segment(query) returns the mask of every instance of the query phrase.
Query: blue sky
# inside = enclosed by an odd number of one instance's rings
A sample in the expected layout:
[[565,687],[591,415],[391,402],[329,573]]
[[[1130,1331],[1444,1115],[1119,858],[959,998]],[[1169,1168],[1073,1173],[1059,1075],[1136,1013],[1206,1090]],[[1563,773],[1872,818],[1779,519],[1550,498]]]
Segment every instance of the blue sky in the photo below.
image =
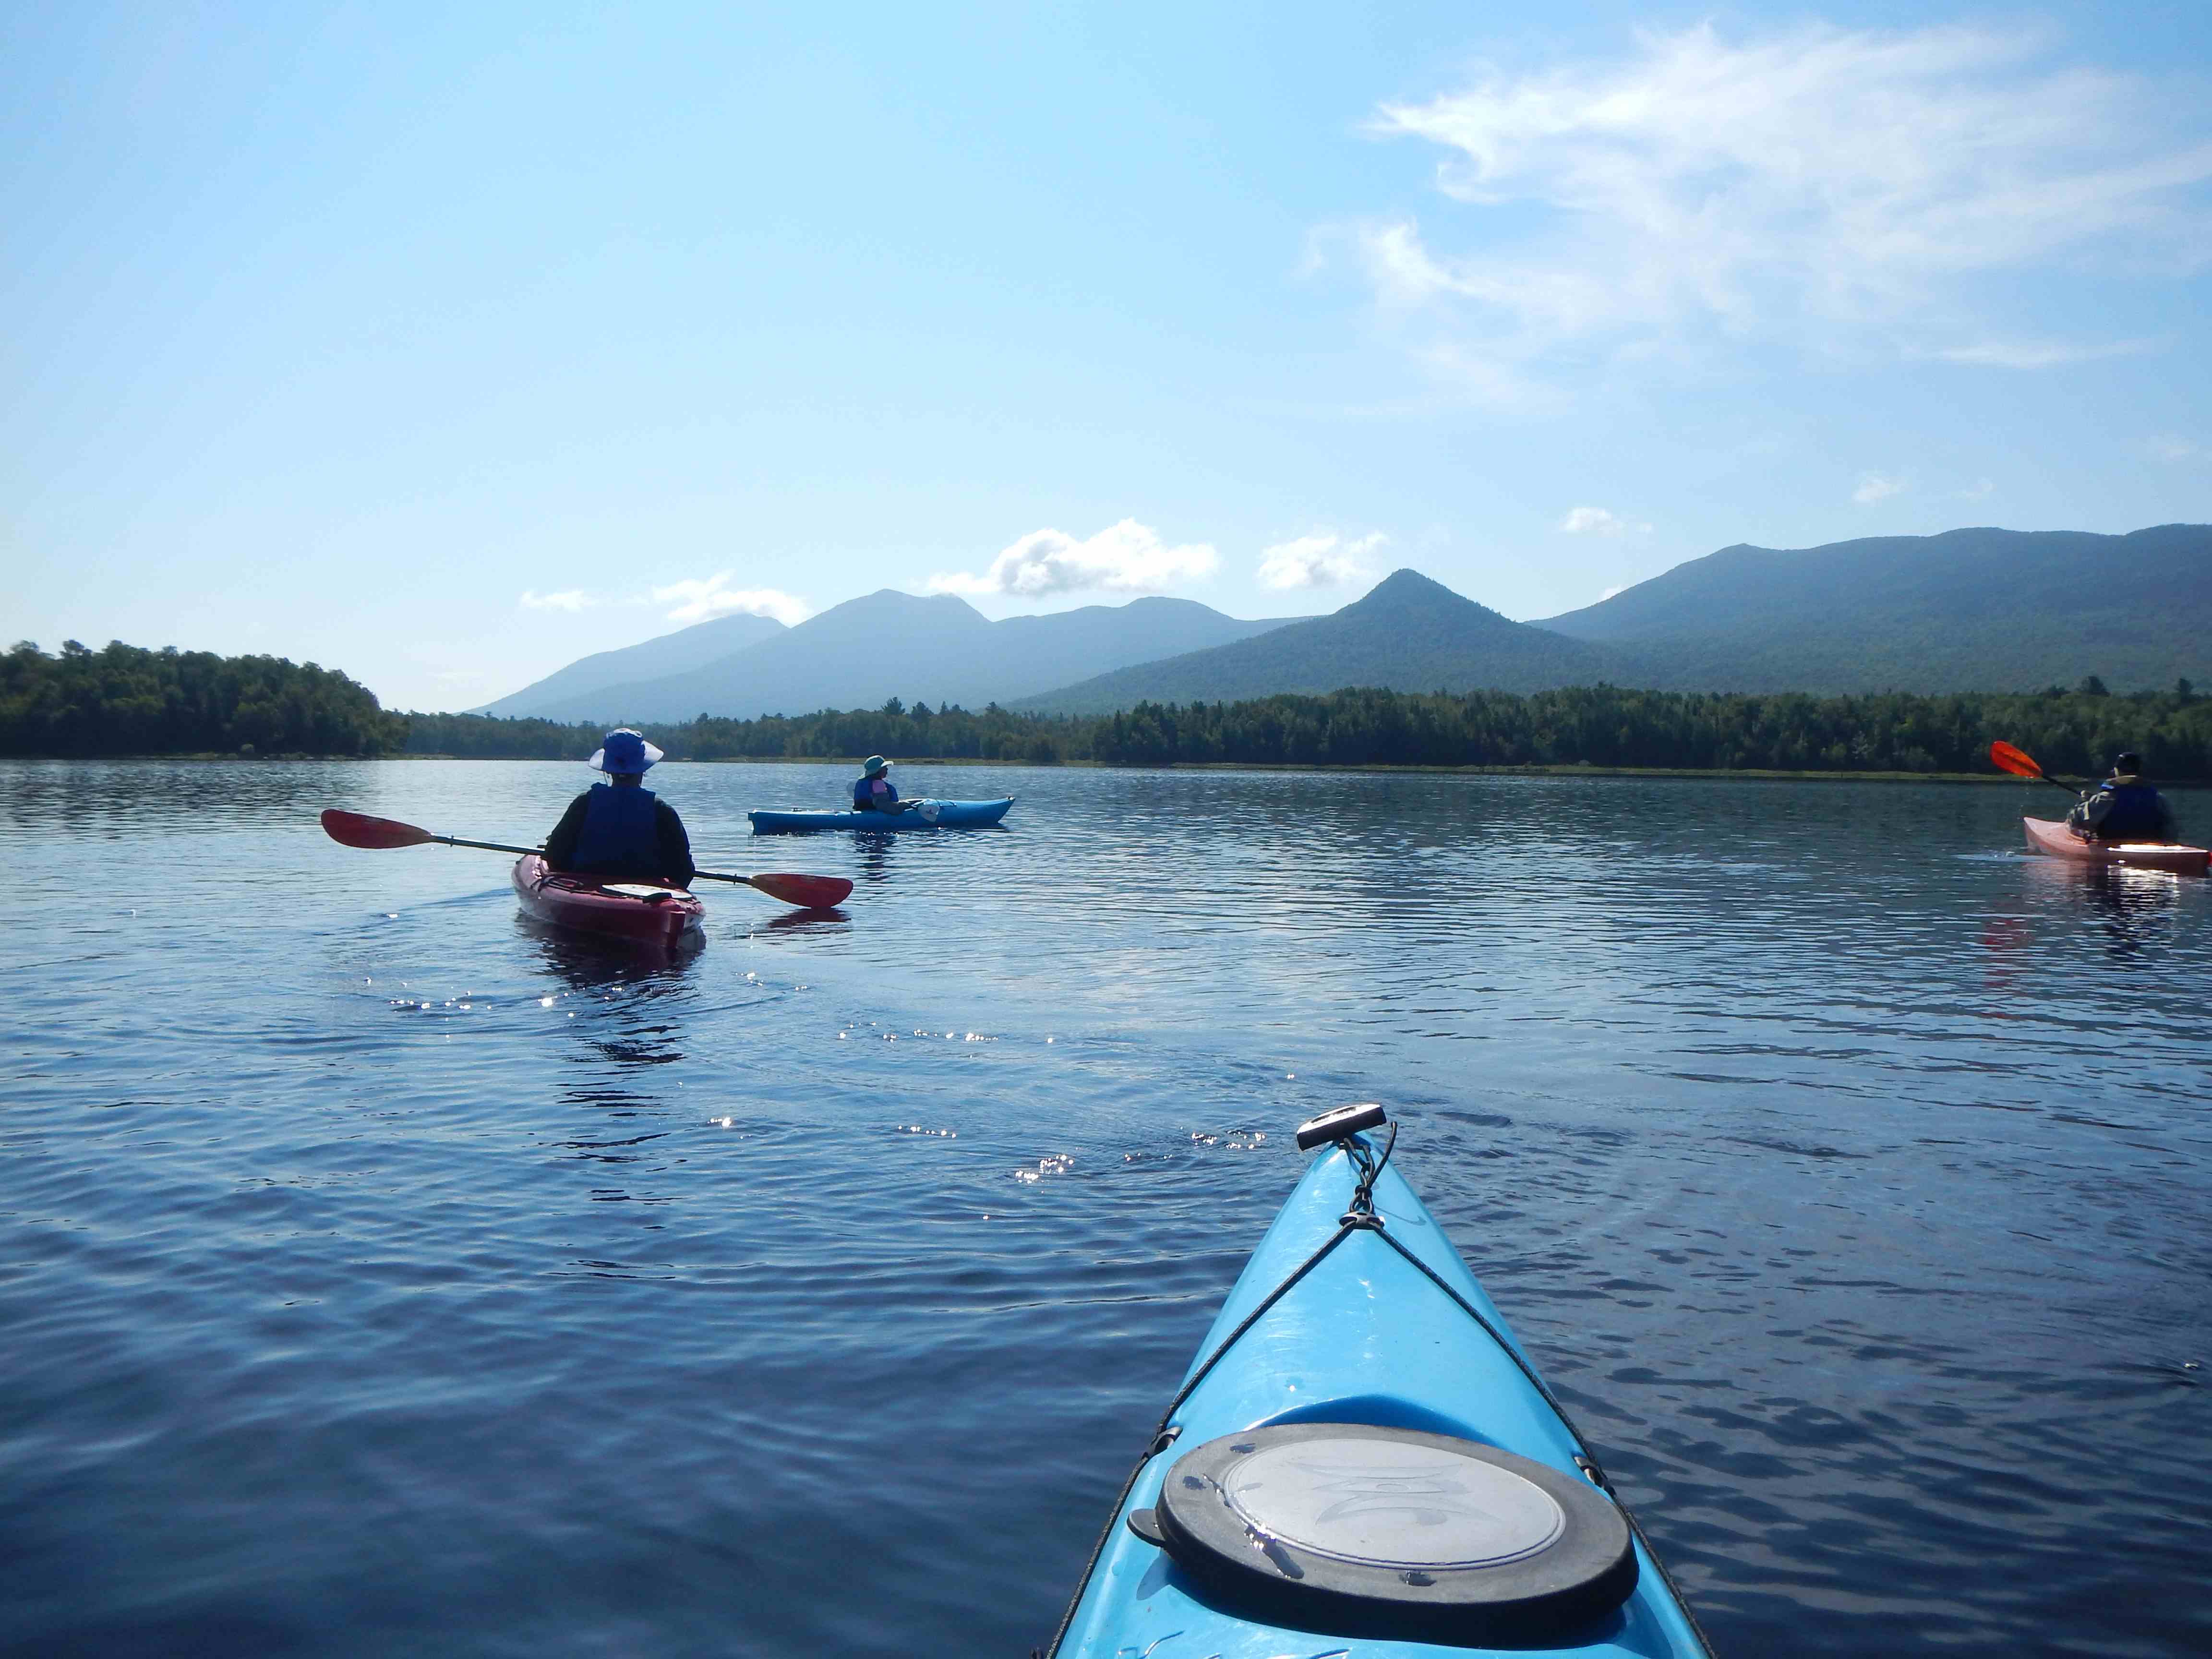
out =
[[1546,617],[1740,540],[1783,547],[1978,524],[2111,531],[2212,517],[2206,313],[2212,250],[2212,7],[1255,5],[1007,7],[104,6],[73,0],[0,15],[0,531],[7,636],[271,652],[347,669],[397,707],[466,707],[596,650],[742,606],[795,617],[880,586],[962,592],[994,617],[1173,592],[1245,616],[1331,610],[1405,564],[1518,618]]

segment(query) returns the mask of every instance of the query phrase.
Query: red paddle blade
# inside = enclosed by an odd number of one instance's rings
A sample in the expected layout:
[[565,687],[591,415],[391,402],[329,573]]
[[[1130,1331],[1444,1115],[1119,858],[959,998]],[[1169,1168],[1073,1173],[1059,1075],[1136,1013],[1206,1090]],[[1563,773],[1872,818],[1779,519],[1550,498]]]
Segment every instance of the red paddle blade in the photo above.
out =
[[830,908],[841,903],[853,892],[854,882],[843,878],[790,873],[757,873],[747,878],[752,887],[787,903],[801,908]]
[[2027,778],[2040,778],[2044,776],[2043,769],[2034,759],[2015,746],[2002,741],[1992,741],[1989,752],[1991,763],[2002,770]]
[[320,815],[321,826],[332,839],[344,845],[361,848],[384,849],[424,844],[434,839],[428,831],[405,823],[335,809],[325,809]]

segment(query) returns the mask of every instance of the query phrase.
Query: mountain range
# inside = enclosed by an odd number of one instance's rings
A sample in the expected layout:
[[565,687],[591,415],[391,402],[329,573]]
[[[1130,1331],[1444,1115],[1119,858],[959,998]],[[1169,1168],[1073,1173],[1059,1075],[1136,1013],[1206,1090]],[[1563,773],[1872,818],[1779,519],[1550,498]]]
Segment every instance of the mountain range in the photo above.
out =
[[[878,706],[891,697],[975,707],[1006,702],[1134,663],[1245,639],[1297,619],[1240,620],[1188,600],[1152,596],[1117,607],[1094,605],[1064,612],[992,621],[956,596],[919,597],[886,589],[836,605],[787,629],[769,622],[769,635],[700,663],[693,637],[727,623],[762,619],[730,617],[574,664],[481,711],[569,720],[678,721],[704,713],[735,718]],[[580,681],[568,677],[618,659],[629,677],[608,678],[599,667]],[[687,665],[647,677],[661,647],[675,647],[667,660]]]
[[702,668],[785,631],[785,625],[772,618],[740,613],[709,620],[635,645],[594,653],[571,664],[514,693],[470,712],[501,716],[537,715],[545,708],[591,701],[591,695],[609,688]]
[[1324,617],[1240,621],[1188,600],[1158,599],[992,623],[957,597],[919,598],[887,589],[836,606],[787,630],[761,618],[730,617],[580,661],[483,710],[570,720],[670,720],[877,706],[891,696],[978,707],[993,702],[1041,713],[1103,713],[1141,701],[1216,702],[1364,684],[1409,691],[1532,690],[1599,681],[1658,690],[1819,692],[2027,690],[2098,674],[2116,691],[2212,680],[2212,526],[2173,524],[2120,536],[1965,528],[1930,537],[1865,538],[1796,551],[1736,545],[1687,562],[1587,608],[1534,623],[1516,623],[1409,568],[1395,572],[1362,599]]
[[1210,702],[1364,684],[1403,691],[1533,690],[1601,682],[1655,690],[1753,692],[2026,691],[2099,676],[2114,690],[2171,687],[2178,678],[2212,681],[2212,526],[2165,526],[2121,535],[1964,528],[1930,537],[1869,538],[1792,551],[1737,545],[1686,563],[1585,609],[1532,623],[1516,623],[1408,569],[1396,572],[1354,605],[1267,637],[1130,667],[1013,704],[1030,712],[1097,714],[1149,701]]
[[1595,605],[1533,624],[1617,651],[1635,665],[1633,684],[1670,690],[2022,691],[2099,674],[2113,690],[2170,688],[2178,676],[2201,682],[2212,673],[2212,526],[2170,524],[2121,535],[1972,528],[1925,537],[1864,538],[1793,552],[1738,544],[1677,567]]
[[1354,685],[1423,691],[1487,689],[1523,692],[1620,678],[1618,653],[1565,635],[1514,622],[1407,568],[1390,574],[1362,599],[1329,616],[1310,619],[1255,638],[1121,669],[1009,705],[1034,712],[1100,714],[1142,702],[1242,701],[1280,692],[1324,692]]

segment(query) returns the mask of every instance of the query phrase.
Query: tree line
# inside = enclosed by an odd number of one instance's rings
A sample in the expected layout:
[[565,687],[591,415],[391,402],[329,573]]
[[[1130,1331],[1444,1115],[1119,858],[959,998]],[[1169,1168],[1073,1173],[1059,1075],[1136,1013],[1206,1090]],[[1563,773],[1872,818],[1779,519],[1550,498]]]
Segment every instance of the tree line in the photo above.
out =
[[[879,752],[908,757],[1048,764],[1092,759],[1091,720],[1015,714],[993,704],[978,712],[951,705],[933,711],[926,702],[908,707],[895,697],[877,710],[826,710],[805,715],[739,720],[707,715],[684,723],[648,723],[637,729],[674,759],[693,760],[847,758]],[[595,724],[463,714],[414,714],[407,742],[409,753],[476,758],[583,758],[598,747],[605,729]]]
[[[1685,769],[1931,773],[1984,772],[1992,738],[2020,744],[2055,773],[2100,774],[2118,750],[2139,750],[2154,776],[2212,781],[2212,704],[2183,680],[2170,692],[2111,696],[2094,676],[2077,687],[2026,694],[1809,696],[1655,692],[1601,685],[1534,693],[1411,694],[1370,689],[1190,705],[1146,702],[1108,716],[1057,716],[889,701],[882,708],[740,720],[711,716],[644,727],[647,735],[675,759],[840,759],[867,755],[1040,763],[1491,767],[1576,765]],[[484,758],[582,759],[600,742],[599,726],[465,714],[385,712],[371,692],[340,672],[271,657],[144,649],[115,642],[97,652],[71,640],[52,655],[26,641],[0,657],[0,755],[20,756],[234,753],[368,757],[400,753]]]
[[[2172,692],[2111,696],[2095,681],[2030,694],[1812,696],[1655,692],[1601,685],[1534,693],[1409,694],[1369,689],[1189,706],[1146,702],[1108,716],[1051,716],[888,702],[882,708],[741,720],[709,717],[641,728],[674,759],[836,759],[868,754],[1039,763],[1498,767],[1565,765],[1691,769],[1929,773],[1987,772],[1987,746],[1996,737],[2021,744],[2054,772],[2101,774],[2118,750],[2136,749],[2155,776],[2212,781],[2212,703],[2183,682]],[[581,758],[603,735],[596,726],[470,715],[410,715],[408,752],[482,757]]]
[[23,641],[0,657],[0,755],[70,757],[208,753],[369,757],[399,752],[406,744],[407,720],[382,710],[373,693],[340,672],[275,657],[145,649],[113,641],[98,652],[71,640],[54,654]]

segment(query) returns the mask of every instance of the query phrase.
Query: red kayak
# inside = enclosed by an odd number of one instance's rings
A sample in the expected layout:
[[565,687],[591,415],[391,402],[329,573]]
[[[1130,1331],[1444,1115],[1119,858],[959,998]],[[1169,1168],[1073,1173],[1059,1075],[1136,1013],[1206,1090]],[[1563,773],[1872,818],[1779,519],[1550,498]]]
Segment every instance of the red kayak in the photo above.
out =
[[2063,822],[2027,817],[2023,820],[2027,843],[2032,850],[2053,856],[2096,864],[2117,864],[2199,876],[2206,875],[2212,853],[2203,848],[2165,842],[2106,842],[2078,836]]
[[586,877],[551,872],[542,857],[533,853],[519,859],[513,869],[513,882],[524,912],[537,921],[597,935],[672,947],[701,935],[706,908],[701,900],[681,888],[597,881]]

